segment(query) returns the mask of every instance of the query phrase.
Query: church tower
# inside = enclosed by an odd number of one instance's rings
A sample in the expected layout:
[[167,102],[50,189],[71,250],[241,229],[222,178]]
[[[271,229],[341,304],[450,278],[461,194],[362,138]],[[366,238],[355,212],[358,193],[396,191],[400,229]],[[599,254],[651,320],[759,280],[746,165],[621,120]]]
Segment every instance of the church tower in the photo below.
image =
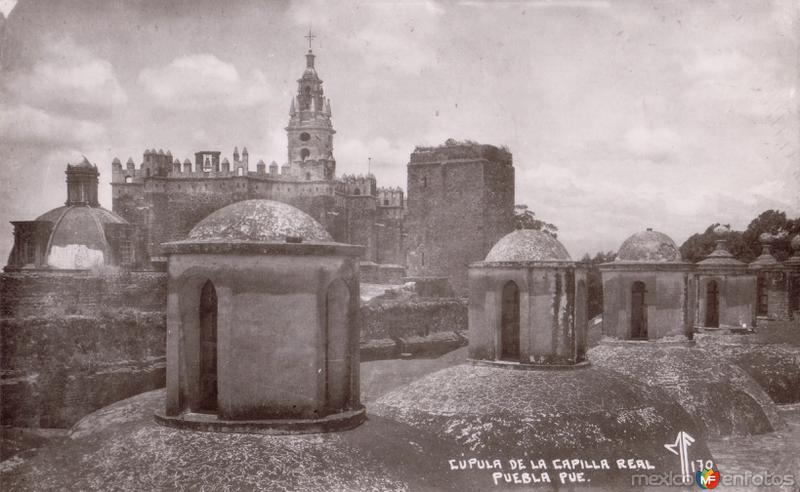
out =
[[309,32],[309,49],[306,55],[306,68],[298,82],[298,92],[291,102],[289,123],[286,129],[288,140],[288,162],[293,176],[300,180],[333,180],[335,175],[335,160],[332,153],[334,131],[331,121],[330,101],[324,95],[321,80],[316,72],[314,64],[315,56],[311,49],[310,43],[314,36]]

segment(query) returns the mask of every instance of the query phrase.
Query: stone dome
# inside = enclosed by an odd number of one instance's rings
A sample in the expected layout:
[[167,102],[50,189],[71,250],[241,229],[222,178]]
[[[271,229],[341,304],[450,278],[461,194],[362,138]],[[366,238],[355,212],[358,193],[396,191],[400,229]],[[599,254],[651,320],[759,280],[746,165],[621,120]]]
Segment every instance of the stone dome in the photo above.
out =
[[314,242],[332,242],[333,240],[324,227],[308,214],[290,205],[280,202],[263,199],[254,199],[234,203],[212,213],[195,225],[188,235],[188,240],[210,241],[294,242],[291,239]]
[[129,224],[125,220],[112,212],[100,207],[72,205],[55,208],[38,217],[36,221],[45,221],[53,224],[49,239],[46,263],[51,267],[67,269],[82,269],[105,264],[110,260],[111,248],[106,235],[106,224]]
[[679,250],[675,243],[670,237],[663,233],[648,229],[631,236],[623,242],[618,252],[616,261],[649,262],[681,262],[682,258]]
[[485,262],[516,262],[539,261],[571,261],[569,254],[562,244],[553,236],[544,232],[530,229],[519,229],[504,236],[494,245],[486,257]]

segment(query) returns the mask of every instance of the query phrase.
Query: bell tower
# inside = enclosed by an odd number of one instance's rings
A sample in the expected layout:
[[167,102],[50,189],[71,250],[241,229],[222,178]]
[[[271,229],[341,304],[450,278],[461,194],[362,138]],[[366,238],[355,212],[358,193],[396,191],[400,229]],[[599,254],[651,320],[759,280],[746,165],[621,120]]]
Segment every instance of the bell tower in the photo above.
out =
[[315,38],[310,31],[306,37],[309,41],[309,49],[306,55],[306,68],[298,82],[298,90],[290,105],[290,120],[286,128],[288,143],[288,159],[291,175],[300,180],[333,180],[335,175],[335,160],[332,152],[334,131],[331,121],[330,101],[324,97],[322,82],[314,67],[315,56],[311,48],[311,41]]

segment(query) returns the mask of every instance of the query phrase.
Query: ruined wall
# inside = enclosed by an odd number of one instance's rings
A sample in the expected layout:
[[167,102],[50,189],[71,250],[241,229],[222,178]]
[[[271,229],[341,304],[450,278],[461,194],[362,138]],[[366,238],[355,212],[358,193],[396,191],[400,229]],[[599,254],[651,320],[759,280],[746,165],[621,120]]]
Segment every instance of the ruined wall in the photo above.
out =
[[457,298],[443,298],[439,299],[423,298],[418,298],[412,301],[404,300],[384,300],[368,303],[361,306],[362,325],[361,340],[390,339],[397,339],[410,336],[426,336],[439,332],[467,331],[467,305],[465,300]]
[[377,264],[373,262],[361,262],[359,266],[360,279],[363,283],[386,284],[401,284],[405,275],[405,270],[401,265],[387,264]]
[[94,274],[90,272],[40,272],[7,273],[0,276],[0,338],[3,346],[0,360],[3,424],[24,427],[69,427],[86,414],[120,399],[163,386],[165,379],[165,333],[166,278],[164,274],[145,272]]

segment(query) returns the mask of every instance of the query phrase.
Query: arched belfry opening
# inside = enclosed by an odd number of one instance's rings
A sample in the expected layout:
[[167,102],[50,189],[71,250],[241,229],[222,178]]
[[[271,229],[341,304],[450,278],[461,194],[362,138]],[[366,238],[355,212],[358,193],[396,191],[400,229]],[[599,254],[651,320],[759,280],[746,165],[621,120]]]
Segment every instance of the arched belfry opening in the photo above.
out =
[[199,337],[200,341],[199,374],[199,395],[197,407],[198,411],[216,412],[217,406],[218,385],[217,368],[217,321],[218,307],[216,289],[210,280],[204,284],[200,294],[199,313]]
[[349,348],[348,309],[350,302],[350,293],[346,285],[340,278],[331,283],[327,290],[325,308],[326,317],[325,322],[325,384],[326,406],[333,411],[340,410],[348,404],[348,398],[351,392],[350,387],[351,378],[350,369],[351,365]]
[[631,339],[648,339],[647,326],[647,318],[646,289],[644,282],[637,281],[632,284],[631,291]]
[[706,286],[706,299],[705,322],[705,327],[719,327],[719,288],[717,280],[710,280]]
[[508,281],[503,287],[502,296],[501,323],[500,359],[510,361],[518,362],[520,355],[520,302],[519,289],[516,283],[512,281]]

